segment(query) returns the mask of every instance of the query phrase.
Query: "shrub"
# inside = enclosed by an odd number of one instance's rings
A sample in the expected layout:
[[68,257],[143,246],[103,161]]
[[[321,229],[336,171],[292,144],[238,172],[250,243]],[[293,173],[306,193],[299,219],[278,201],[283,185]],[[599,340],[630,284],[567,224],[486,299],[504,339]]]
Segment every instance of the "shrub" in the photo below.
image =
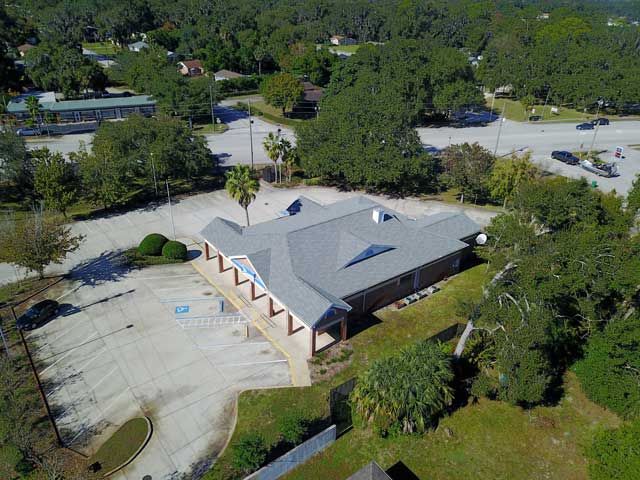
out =
[[429,341],[421,341],[401,350],[398,354],[374,362],[360,377],[350,397],[354,407],[354,417],[373,425],[376,432],[383,436],[398,433],[423,432],[434,424],[436,418],[453,399],[453,390],[450,384],[453,379],[450,357],[444,353],[440,345]]
[[624,425],[617,429],[601,432],[595,439],[587,453],[591,460],[589,467],[590,479],[595,480],[637,480],[640,469],[640,419],[636,419],[633,423]]
[[579,378],[585,394],[593,401],[613,411],[623,417],[629,419],[640,416],[640,388],[638,388],[638,371],[640,371],[640,355],[638,355],[638,346],[640,342],[640,318],[635,315],[627,318],[619,319],[610,322],[603,331],[592,336],[589,340],[584,358],[575,364],[573,368]]
[[187,260],[187,249],[186,245],[180,242],[176,241],[167,241],[162,248],[162,256],[169,259],[180,260]]
[[162,254],[163,247],[168,241],[167,237],[157,233],[153,233],[146,236],[140,243],[138,247],[138,251],[141,255],[150,256],[158,256]]
[[283,440],[290,444],[295,445],[299,444],[304,438],[307,435],[309,422],[300,411],[294,410],[288,410],[283,416],[278,419],[277,425]]
[[267,449],[263,438],[259,433],[252,432],[244,435],[233,446],[233,463],[235,468],[243,473],[248,474],[260,468],[265,461],[267,456]]

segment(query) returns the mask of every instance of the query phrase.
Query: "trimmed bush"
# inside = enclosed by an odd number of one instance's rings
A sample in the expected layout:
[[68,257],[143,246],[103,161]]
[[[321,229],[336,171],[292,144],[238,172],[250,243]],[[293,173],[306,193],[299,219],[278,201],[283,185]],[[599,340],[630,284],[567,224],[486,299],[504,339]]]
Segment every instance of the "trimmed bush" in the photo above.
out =
[[167,237],[157,233],[153,233],[146,236],[140,243],[138,247],[138,253],[145,256],[160,256],[162,253],[163,247],[168,241]]
[[629,424],[624,424],[617,429],[604,431],[597,435],[591,447],[587,452],[591,460],[589,464],[589,475],[592,480],[637,480],[640,469],[640,418]]
[[296,445],[300,443],[308,433],[308,429],[309,421],[304,416],[302,412],[297,410],[288,410],[279,418],[277,423],[282,439],[286,442],[292,445]]
[[186,260],[187,256],[187,249],[186,245],[180,242],[176,241],[169,241],[164,244],[162,251],[162,256],[168,259],[179,260]]

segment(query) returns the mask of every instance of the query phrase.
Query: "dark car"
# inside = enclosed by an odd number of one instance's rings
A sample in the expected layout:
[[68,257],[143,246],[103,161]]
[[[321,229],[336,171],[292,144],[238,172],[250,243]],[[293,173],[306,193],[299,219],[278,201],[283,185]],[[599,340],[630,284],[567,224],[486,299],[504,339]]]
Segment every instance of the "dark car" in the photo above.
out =
[[43,300],[30,308],[17,319],[17,328],[23,330],[32,330],[45,323],[57,313],[59,308],[59,303],[54,300]]
[[34,136],[39,135],[43,132],[38,128],[25,127],[21,128],[20,128],[16,131],[17,135],[22,136]]
[[605,118],[598,118],[591,121],[592,126],[593,125],[609,125],[610,123],[609,119]]
[[585,123],[587,122],[579,124],[576,127],[577,130],[589,130],[594,129],[594,125],[591,123]]
[[540,121],[542,120],[542,116],[538,115],[531,115],[533,116],[529,116],[529,121]]
[[551,157],[564,163],[571,165],[578,165],[580,160],[570,152],[566,151],[554,151],[551,153]]

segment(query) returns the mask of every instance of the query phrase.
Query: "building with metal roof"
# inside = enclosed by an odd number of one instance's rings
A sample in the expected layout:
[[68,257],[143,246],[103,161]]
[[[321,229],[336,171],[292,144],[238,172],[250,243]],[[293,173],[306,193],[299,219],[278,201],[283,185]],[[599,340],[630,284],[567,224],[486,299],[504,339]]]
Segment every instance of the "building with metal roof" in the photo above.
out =
[[58,101],[53,92],[31,92],[12,98],[7,107],[7,113],[11,114],[18,120],[25,120],[30,117],[27,107],[26,101],[28,97],[37,97],[42,113],[55,115],[56,121],[63,122],[99,121],[107,119],[117,119],[124,118],[133,113],[139,113],[146,116],[152,116],[156,111],[156,102],[152,97],[145,95],[128,95],[120,94],[107,97],[93,99],[71,100]]
[[461,262],[470,253],[481,228],[464,214],[442,213],[415,219],[387,209],[366,197],[360,196],[328,205],[321,205],[306,197],[300,197],[277,219],[247,227],[243,227],[231,221],[217,217],[201,231],[205,244],[206,259],[210,259],[212,250],[217,253],[219,273],[224,271],[225,261],[233,267],[236,286],[241,275],[251,281],[251,296],[254,301],[257,288],[269,296],[269,314],[274,315],[273,302],[279,304],[287,316],[288,334],[293,333],[293,322],[298,323],[311,332],[310,355],[315,354],[315,334],[339,326],[341,340],[346,338],[348,321],[393,302],[459,271]]

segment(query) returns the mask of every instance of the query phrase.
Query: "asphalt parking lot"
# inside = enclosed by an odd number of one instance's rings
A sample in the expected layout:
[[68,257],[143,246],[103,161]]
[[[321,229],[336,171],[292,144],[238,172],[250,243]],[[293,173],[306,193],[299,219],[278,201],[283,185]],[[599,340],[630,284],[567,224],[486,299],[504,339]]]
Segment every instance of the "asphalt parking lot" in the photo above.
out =
[[146,415],[153,421],[154,435],[138,459],[112,478],[138,480],[149,474],[153,480],[174,478],[175,474],[207,466],[222,448],[232,427],[235,395],[241,390],[258,387],[290,385],[289,366],[283,354],[264,338],[245,317],[188,264],[160,266],[130,271],[113,263],[98,268],[112,268],[110,275],[101,275],[99,281],[87,273],[57,286],[55,292],[63,306],[61,314],[51,322],[29,334],[28,339],[58,426],[66,443],[87,454],[92,452],[126,421],[135,416]]

